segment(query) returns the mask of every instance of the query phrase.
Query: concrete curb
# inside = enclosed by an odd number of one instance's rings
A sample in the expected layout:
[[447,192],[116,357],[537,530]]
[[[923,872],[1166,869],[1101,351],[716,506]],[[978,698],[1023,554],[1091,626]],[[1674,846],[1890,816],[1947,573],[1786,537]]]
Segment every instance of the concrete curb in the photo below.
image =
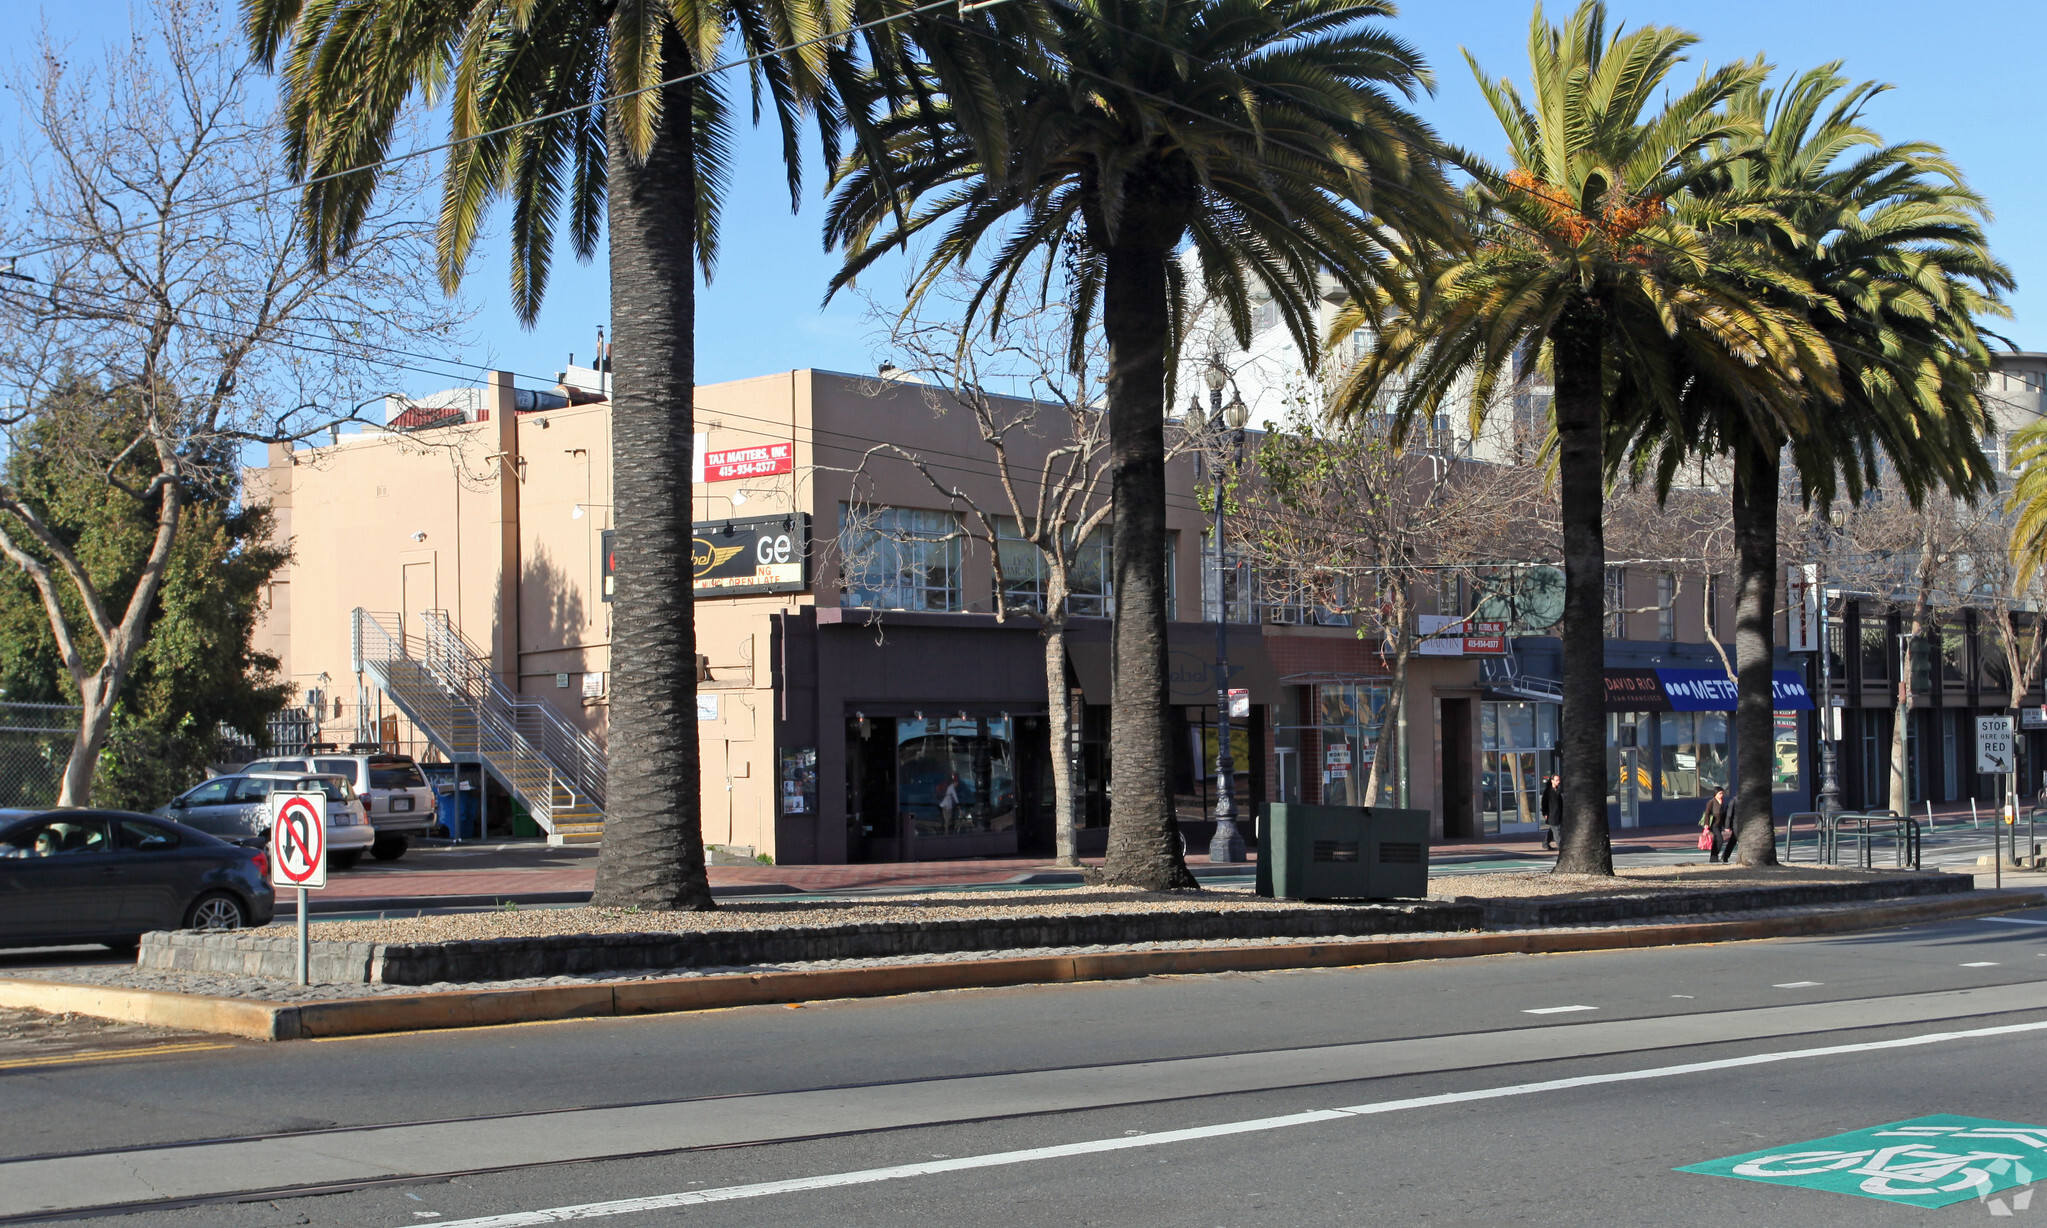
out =
[[1588,952],[1843,933],[2047,906],[2047,893],[2027,892],[1883,905],[1803,916],[1529,933],[1493,933],[1264,946],[1031,957],[829,970],[740,974],[598,984],[394,995],[291,1004],[30,980],[0,979],[0,1006],[62,1012],[263,1040],[340,1037],[592,1017],[674,1012],[952,990],[1174,975],[1340,967],[1509,954]]

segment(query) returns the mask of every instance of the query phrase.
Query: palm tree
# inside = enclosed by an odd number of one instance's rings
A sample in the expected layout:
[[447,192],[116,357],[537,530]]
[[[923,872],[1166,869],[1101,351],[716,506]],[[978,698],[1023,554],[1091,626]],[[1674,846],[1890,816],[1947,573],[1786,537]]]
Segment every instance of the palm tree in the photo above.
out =
[[1998,297],[2012,278],[1987,252],[1985,206],[1937,147],[1922,143],[1888,146],[1861,121],[1865,104],[1888,87],[1848,82],[1834,62],[1801,74],[1780,93],[1757,86],[1731,99],[1730,112],[1751,124],[1751,132],[1726,144],[1720,172],[1693,189],[1709,199],[1770,199],[1773,211],[1735,224],[1769,243],[1777,261],[1804,284],[1803,308],[1840,374],[1837,393],[1821,399],[1799,385],[1756,393],[1726,386],[1708,370],[1685,382],[1670,418],[1646,415],[1615,430],[1639,464],[1653,458],[1661,489],[1689,456],[1732,455],[1732,515],[1737,550],[1737,683],[1735,812],[1743,865],[1775,864],[1770,788],[1774,756],[1772,680],[1780,462],[1787,448],[1804,500],[1825,510],[1841,495],[1856,503],[1880,484],[1902,493],[1916,506],[1936,488],[1959,498],[1994,489],[1996,476],[1978,441],[1989,426],[1979,390],[1990,361],[1978,318],[2007,314]]
[[748,54],[801,48],[750,64],[756,100],[767,97],[783,133],[794,192],[798,122],[828,73],[826,44],[811,41],[843,20],[837,0],[576,0],[544,5],[508,0],[415,4],[397,0],[246,0],[246,30],[256,57],[282,69],[286,137],[294,171],[307,180],[303,203],[316,253],[346,252],[378,187],[379,171],[337,174],[384,158],[398,119],[412,101],[447,102],[455,145],[448,156],[441,209],[440,276],[451,289],[458,283],[482,217],[496,198],[511,198],[512,291],[515,308],[530,325],[543,299],[558,218],[566,204],[572,249],[587,260],[608,227],[613,339],[617,602],[606,831],[594,902],[655,908],[711,908],[700,826],[692,596],[688,584],[691,526],[694,276],[712,271],[732,120],[725,91],[711,70],[732,33]]
[[924,31],[926,91],[905,91],[840,167],[826,236],[848,252],[836,290],[887,252],[930,237],[922,283],[986,250],[990,257],[969,314],[994,324],[1037,255],[1072,278],[1080,338],[1098,313],[1106,340],[1115,595],[1111,826],[1105,871],[1110,881],[1154,888],[1193,887],[1175,832],[1166,733],[1164,420],[1184,294],[1180,247],[1191,242],[1200,281],[1245,340],[1254,286],[1269,294],[1304,353],[1319,349],[1319,281],[1325,273],[1359,297],[1383,277],[1389,231],[1440,229],[1450,197],[1433,161],[1433,136],[1401,103],[1429,85],[1417,52],[1370,23],[1393,12],[1387,0],[1066,0],[1047,7],[1034,38],[1001,40],[983,15],[963,16],[950,42]]
[[[1562,28],[1550,26],[1538,5],[1530,30],[1531,102],[1510,81],[1490,79],[1466,56],[1506,135],[1513,166],[1504,172],[1469,152],[1455,155],[1476,180],[1469,192],[1473,231],[1464,243],[1434,254],[1425,275],[1397,288],[1389,304],[1360,303],[1347,310],[1337,332],[1371,326],[1373,346],[1336,391],[1339,410],[1355,414],[1388,402],[1405,421],[1467,394],[1480,414],[1501,382],[1546,361],[1554,381],[1553,422],[1565,577],[1560,754],[1565,806],[1559,872],[1612,874],[1604,781],[1603,506],[1607,425],[1617,395],[1670,400],[1680,362],[1723,370],[1728,383],[1770,387],[1774,377],[1789,381],[1813,353],[1802,321],[1755,295],[1757,280],[1796,295],[1798,287],[1772,270],[1753,244],[1724,241],[1722,219],[1685,190],[1720,169],[1714,146],[1747,133],[1749,122],[1722,111],[1722,104],[1764,77],[1761,64],[1737,63],[1708,73],[1653,112],[1649,110],[1695,36],[1653,25],[1608,37],[1604,4],[1585,0]],[[1822,365],[1806,373],[1823,380],[1830,374]]]

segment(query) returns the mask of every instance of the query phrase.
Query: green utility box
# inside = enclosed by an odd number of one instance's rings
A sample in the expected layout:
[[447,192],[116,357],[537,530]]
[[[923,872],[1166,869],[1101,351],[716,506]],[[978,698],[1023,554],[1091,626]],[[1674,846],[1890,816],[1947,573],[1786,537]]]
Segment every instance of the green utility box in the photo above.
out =
[[1333,899],[1419,898],[1427,895],[1430,814],[1426,810],[1271,803],[1266,809],[1260,833],[1256,891],[1262,896],[1306,900]]

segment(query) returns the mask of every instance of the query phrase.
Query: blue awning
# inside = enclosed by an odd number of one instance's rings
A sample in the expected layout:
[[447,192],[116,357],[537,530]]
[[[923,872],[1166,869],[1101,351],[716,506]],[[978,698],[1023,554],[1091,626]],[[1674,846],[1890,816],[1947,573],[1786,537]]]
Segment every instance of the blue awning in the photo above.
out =
[[[1672,711],[1732,711],[1736,706],[1737,691],[1735,681],[1720,670],[1660,668],[1654,669]],[[1792,670],[1774,670],[1773,675],[1774,711],[1812,710],[1814,703],[1799,672]]]

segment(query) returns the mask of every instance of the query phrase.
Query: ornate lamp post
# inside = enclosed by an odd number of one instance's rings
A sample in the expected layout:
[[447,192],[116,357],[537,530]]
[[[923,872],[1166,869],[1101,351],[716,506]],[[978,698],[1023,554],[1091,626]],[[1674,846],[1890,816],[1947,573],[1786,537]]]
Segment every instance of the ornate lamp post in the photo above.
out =
[[1215,490],[1213,536],[1217,573],[1217,714],[1218,748],[1216,762],[1217,799],[1214,812],[1215,828],[1209,851],[1211,863],[1240,863],[1247,860],[1245,841],[1238,827],[1234,788],[1234,758],[1231,744],[1230,671],[1228,660],[1228,607],[1224,588],[1226,465],[1240,459],[1249,410],[1238,393],[1226,408],[1222,401],[1222,390],[1230,376],[1219,360],[1212,359],[1203,377],[1210,391],[1211,423],[1218,435],[1218,457],[1214,468]]

